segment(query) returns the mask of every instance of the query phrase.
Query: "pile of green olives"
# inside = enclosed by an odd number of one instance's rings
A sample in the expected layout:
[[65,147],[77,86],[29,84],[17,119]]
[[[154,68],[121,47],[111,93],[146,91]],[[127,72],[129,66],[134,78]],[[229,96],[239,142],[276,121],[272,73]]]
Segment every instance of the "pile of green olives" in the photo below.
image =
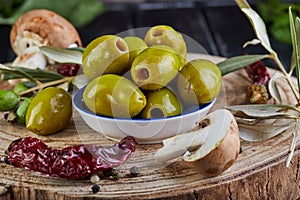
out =
[[83,99],[87,107],[94,113],[100,115],[118,118],[130,118],[137,117],[150,119],[155,118],[161,118],[178,115],[182,114],[183,110],[194,105],[202,105],[210,102],[217,97],[220,90],[222,79],[221,72],[217,65],[208,60],[198,59],[186,62],[187,50],[187,45],[182,35],[171,27],[164,25],[158,25],[148,29],[143,39],[137,36],[122,37],[115,35],[105,35],[97,38],[88,44],[84,51],[82,59],[82,68],[84,74],[90,81],[84,90]]
[[27,129],[39,135],[47,135],[55,133],[61,130],[67,126],[71,118],[72,114],[72,104],[71,97],[69,93],[63,89],[56,87],[48,87],[28,96],[21,96],[18,94],[29,89],[24,82],[20,82],[11,90],[0,90],[0,112],[8,112],[7,121],[13,122],[16,121],[21,125],[25,125]]

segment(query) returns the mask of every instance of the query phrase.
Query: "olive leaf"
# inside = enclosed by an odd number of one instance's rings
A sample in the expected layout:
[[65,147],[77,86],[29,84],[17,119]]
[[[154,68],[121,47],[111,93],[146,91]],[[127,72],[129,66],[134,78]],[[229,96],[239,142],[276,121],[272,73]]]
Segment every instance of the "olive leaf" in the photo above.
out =
[[[261,17],[252,9],[249,7],[241,7],[241,11],[247,16],[250,21],[252,25],[258,40],[260,40],[261,44],[267,51],[271,53],[274,52],[274,51],[271,46],[267,32],[265,24]],[[240,3],[239,6],[241,6]]]
[[267,140],[272,138],[282,133],[287,130],[292,128],[294,125],[293,123],[287,122],[287,123],[278,125],[274,124],[270,125],[271,124],[259,124],[251,125],[240,123],[239,124],[239,131],[241,139],[242,139],[249,142],[258,142]]
[[4,69],[3,70],[3,66],[4,65],[0,66],[0,70],[2,74],[1,79],[2,81],[13,79],[26,78],[34,82],[38,81],[42,82],[46,82],[55,80],[62,79],[64,76],[52,71],[50,71],[39,69],[32,69],[21,67],[16,67],[12,66],[8,67],[4,66],[6,68]]
[[84,52],[85,48],[83,47],[72,47],[70,48],[66,48],[67,50],[71,50],[78,51],[82,53]]
[[276,82],[277,79],[283,77],[284,77],[282,73],[278,72],[276,72],[271,78],[269,81],[268,85],[268,89],[270,94],[275,100],[276,102],[281,104],[282,102],[281,96],[277,85]]
[[243,46],[243,48],[247,47],[249,45],[256,45],[261,43],[261,41],[255,38],[256,39],[250,40],[252,41],[247,41]]
[[293,50],[291,57],[290,67],[289,74],[287,75],[292,76],[293,72],[295,68],[296,64],[295,54]]
[[235,1],[238,5],[240,8],[250,8],[249,3],[248,5],[247,1],[243,0],[235,0]]
[[294,21],[293,16],[291,9],[291,7],[289,7],[289,15],[290,27],[291,35],[293,50],[294,61],[292,62],[295,64],[295,68],[297,80],[298,86],[298,91],[300,91],[300,76],[299,72],[300,68],[299,63],[299,44],[300,46],[299,38],[297,33],[299,33],[296,31],[300,31],[299,19],[297,16],[296,20],[296,24]]
[[286,167],[289,167],[290,162],[293,156],[297,141],[298,141],[299,134],[300,120],[298,119],[297,118],[296,123],[293,133],[293,137],[290,148],[288,157],[287,158],[286,163]]
[[229,73],[237,70],[247,66],[255,62],[263,59],[268,57],[270,55],[262,55],[256,54],[258,55],[244,55],[240,56],[232,57],[221,62],[220,62],[217,64],[221,71],[222,75],[225,75]]
[[66,49],[49,46],[41,46],[43,47],[39,47],[43,54],[52,60],[53,60],[59,63],[68,63],[81,64],[82,62],[82,52],[77,49],[79,48],[74,49],[72,48]]
[[5,75],[6,73],[10,73],[22,78],[25,78],[31,81],[32,81],[36,82],[35,81],[32,76],[25,72],[19,69],[15,68],[8,67],[2,64],[0,64],[0,72],[2,73],[1,78],[1,80],[5,80]]
[[277,105],[269,104],[264,104],[260,105],[247,105],[229,106],[225,106],[225,108],[231,111],[235,117],[250,119],[278,119],[285,118],[298,119],[299,117],[290,113],[282,112],[281,113],[282,109],[291,109],[296,111],[299,112],[299,109],[294,106],[281,104]]

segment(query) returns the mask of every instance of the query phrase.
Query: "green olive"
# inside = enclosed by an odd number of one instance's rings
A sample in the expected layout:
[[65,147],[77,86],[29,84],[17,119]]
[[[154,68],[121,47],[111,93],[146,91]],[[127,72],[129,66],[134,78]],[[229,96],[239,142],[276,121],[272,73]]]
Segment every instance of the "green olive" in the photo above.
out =
[[146,95],[147,100],[147,104],[146,106],[141,113],[141,117],[150,119],[151,118],[161,118],[178,115],[181,114],[181,107],[179,102],[176,96],[170,89],[166,88],[162,88],[162,89],[152,91],[148,91]]
[[14,109],[19,104],[20,100],[20,96],[13,92],[9,90],[0,90],[0,111],[9,111]]
[[145,107],[146,103],[146,98],[140,89],[132,82],[126,78],[118,75],[111,74],[107,74],[98,77],[89,83],[85,89],[83,94],[83,98],[86,105],[91,111],[97,114],[106,116],[122,118],[129,118],[134,116],[138,114]]
[[129,37],[125,37],[124,39],[128,46],[129,52],[129,65],[131,65],[136,56],[141,52],[148,47],[146,43],[141,38],[133,36],[127,36]]
[[30,104],[26,113],[26,128],[31,131],[39,135],[47,135],[55,133],[61,130],[68,125],[70,119],[72,115],[72,107],[71,96],[64,90],[60,88],[54,87],[49,87],[44,89],[37,93],[37,94],[32,100]]
[[162,25],[158,25],[150,28],[147,32],[144,40],[149,46],[156,45],[165,45],[169,46],[175,50],[175,51],[181,58],[180,60],[181,64],[185,63],[186,56],[187,52],[186,44],[184,39],[182,35],[171,27],[170,26]]
[[94,40],[88,44],[83,53],[82,60],[82,64],[83,72],[86,77],[91,80],[101,75],[110,73],[115,74],[122,74],[129,70],[130,65],[128,65],[129,59],[129,50],[127,45],[123,38],[113,35],[106,35],[99,37]]
[[26,120],[26,114],[29,106],[32,100],[32,98],[24,98],[24,99],[18,108],[16,112],[17,118],[19,124],[25,124]]
[[216,98],[219,93],[222,81],[222,76],[219,67],[210,61],[202,59],[198,59],[190,62],[185,65],[182,69],[177,79],[177,86],[179,93],[181,97],[186,103],[197,104],[204,104],[209,102]]
[[131,76],[134,82],[138,85],[143,89],[148,90],[154,90],[159,89],[167,85],[170,81],[174,79],[178,73],[180,65],[178,58],[176,54],[170,51],[160,47],[153,46],[146,49],[139,54],[135,59],[132,65],[131,70]]
[[28,87],[23,84],[25,83],[21,82],[19,83],[14,87],[13,92],[16,92],[14,93],[18,94],[28,89]]

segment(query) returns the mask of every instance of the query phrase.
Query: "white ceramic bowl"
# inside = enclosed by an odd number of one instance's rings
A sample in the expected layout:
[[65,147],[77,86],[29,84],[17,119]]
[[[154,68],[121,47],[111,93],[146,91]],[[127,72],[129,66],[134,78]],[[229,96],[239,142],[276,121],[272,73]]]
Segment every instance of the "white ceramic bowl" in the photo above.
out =
[[149,143],[158,143],[162,142],[162,140],[176,135],[190,130],[195,127],[197,123],[201,118],[205,117],[214,104],[215,100],[207,104],[202,106],[195,111],[189,112],[188,111],[182,115],[164,118],[156,119],[146,119],[136,118],[130,119],[118,118],[114,118],[103,116],[97,115],[93,113],[86,107],[82,97],[85,87],[79,90],[74,94],[73,101],[73,105],[79,113],[88,126],[110,139],[118,141],[123,138],[129,135],[133,136],[140,143],[146,144]]

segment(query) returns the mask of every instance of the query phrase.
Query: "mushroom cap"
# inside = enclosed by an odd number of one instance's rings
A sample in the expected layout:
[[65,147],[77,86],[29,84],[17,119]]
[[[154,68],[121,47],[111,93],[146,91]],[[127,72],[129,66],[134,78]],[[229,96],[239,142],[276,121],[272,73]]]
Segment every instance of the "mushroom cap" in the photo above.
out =
[[14,52],[18,55],[24,51],[24,49],[19,49],[29,47],[26,45],[21,45],[17,43],[25,42],[21,40],[26,36],[26,33],[32,33],[30,39],[37,39],[31,37],[36,36],[41,40],[37,43],[42,43],[42,45],[46,45],[53,46],[61,48],[67,48],[72,44],[76,44],[79,46],[83,46],[79,35],[77,31],[73,25],[63,17],[52,11],[44,9],[36,9],[27,12],[20,17],[18,19],[14,24],[11,30],[10,35],[10,40],[11,46]]

